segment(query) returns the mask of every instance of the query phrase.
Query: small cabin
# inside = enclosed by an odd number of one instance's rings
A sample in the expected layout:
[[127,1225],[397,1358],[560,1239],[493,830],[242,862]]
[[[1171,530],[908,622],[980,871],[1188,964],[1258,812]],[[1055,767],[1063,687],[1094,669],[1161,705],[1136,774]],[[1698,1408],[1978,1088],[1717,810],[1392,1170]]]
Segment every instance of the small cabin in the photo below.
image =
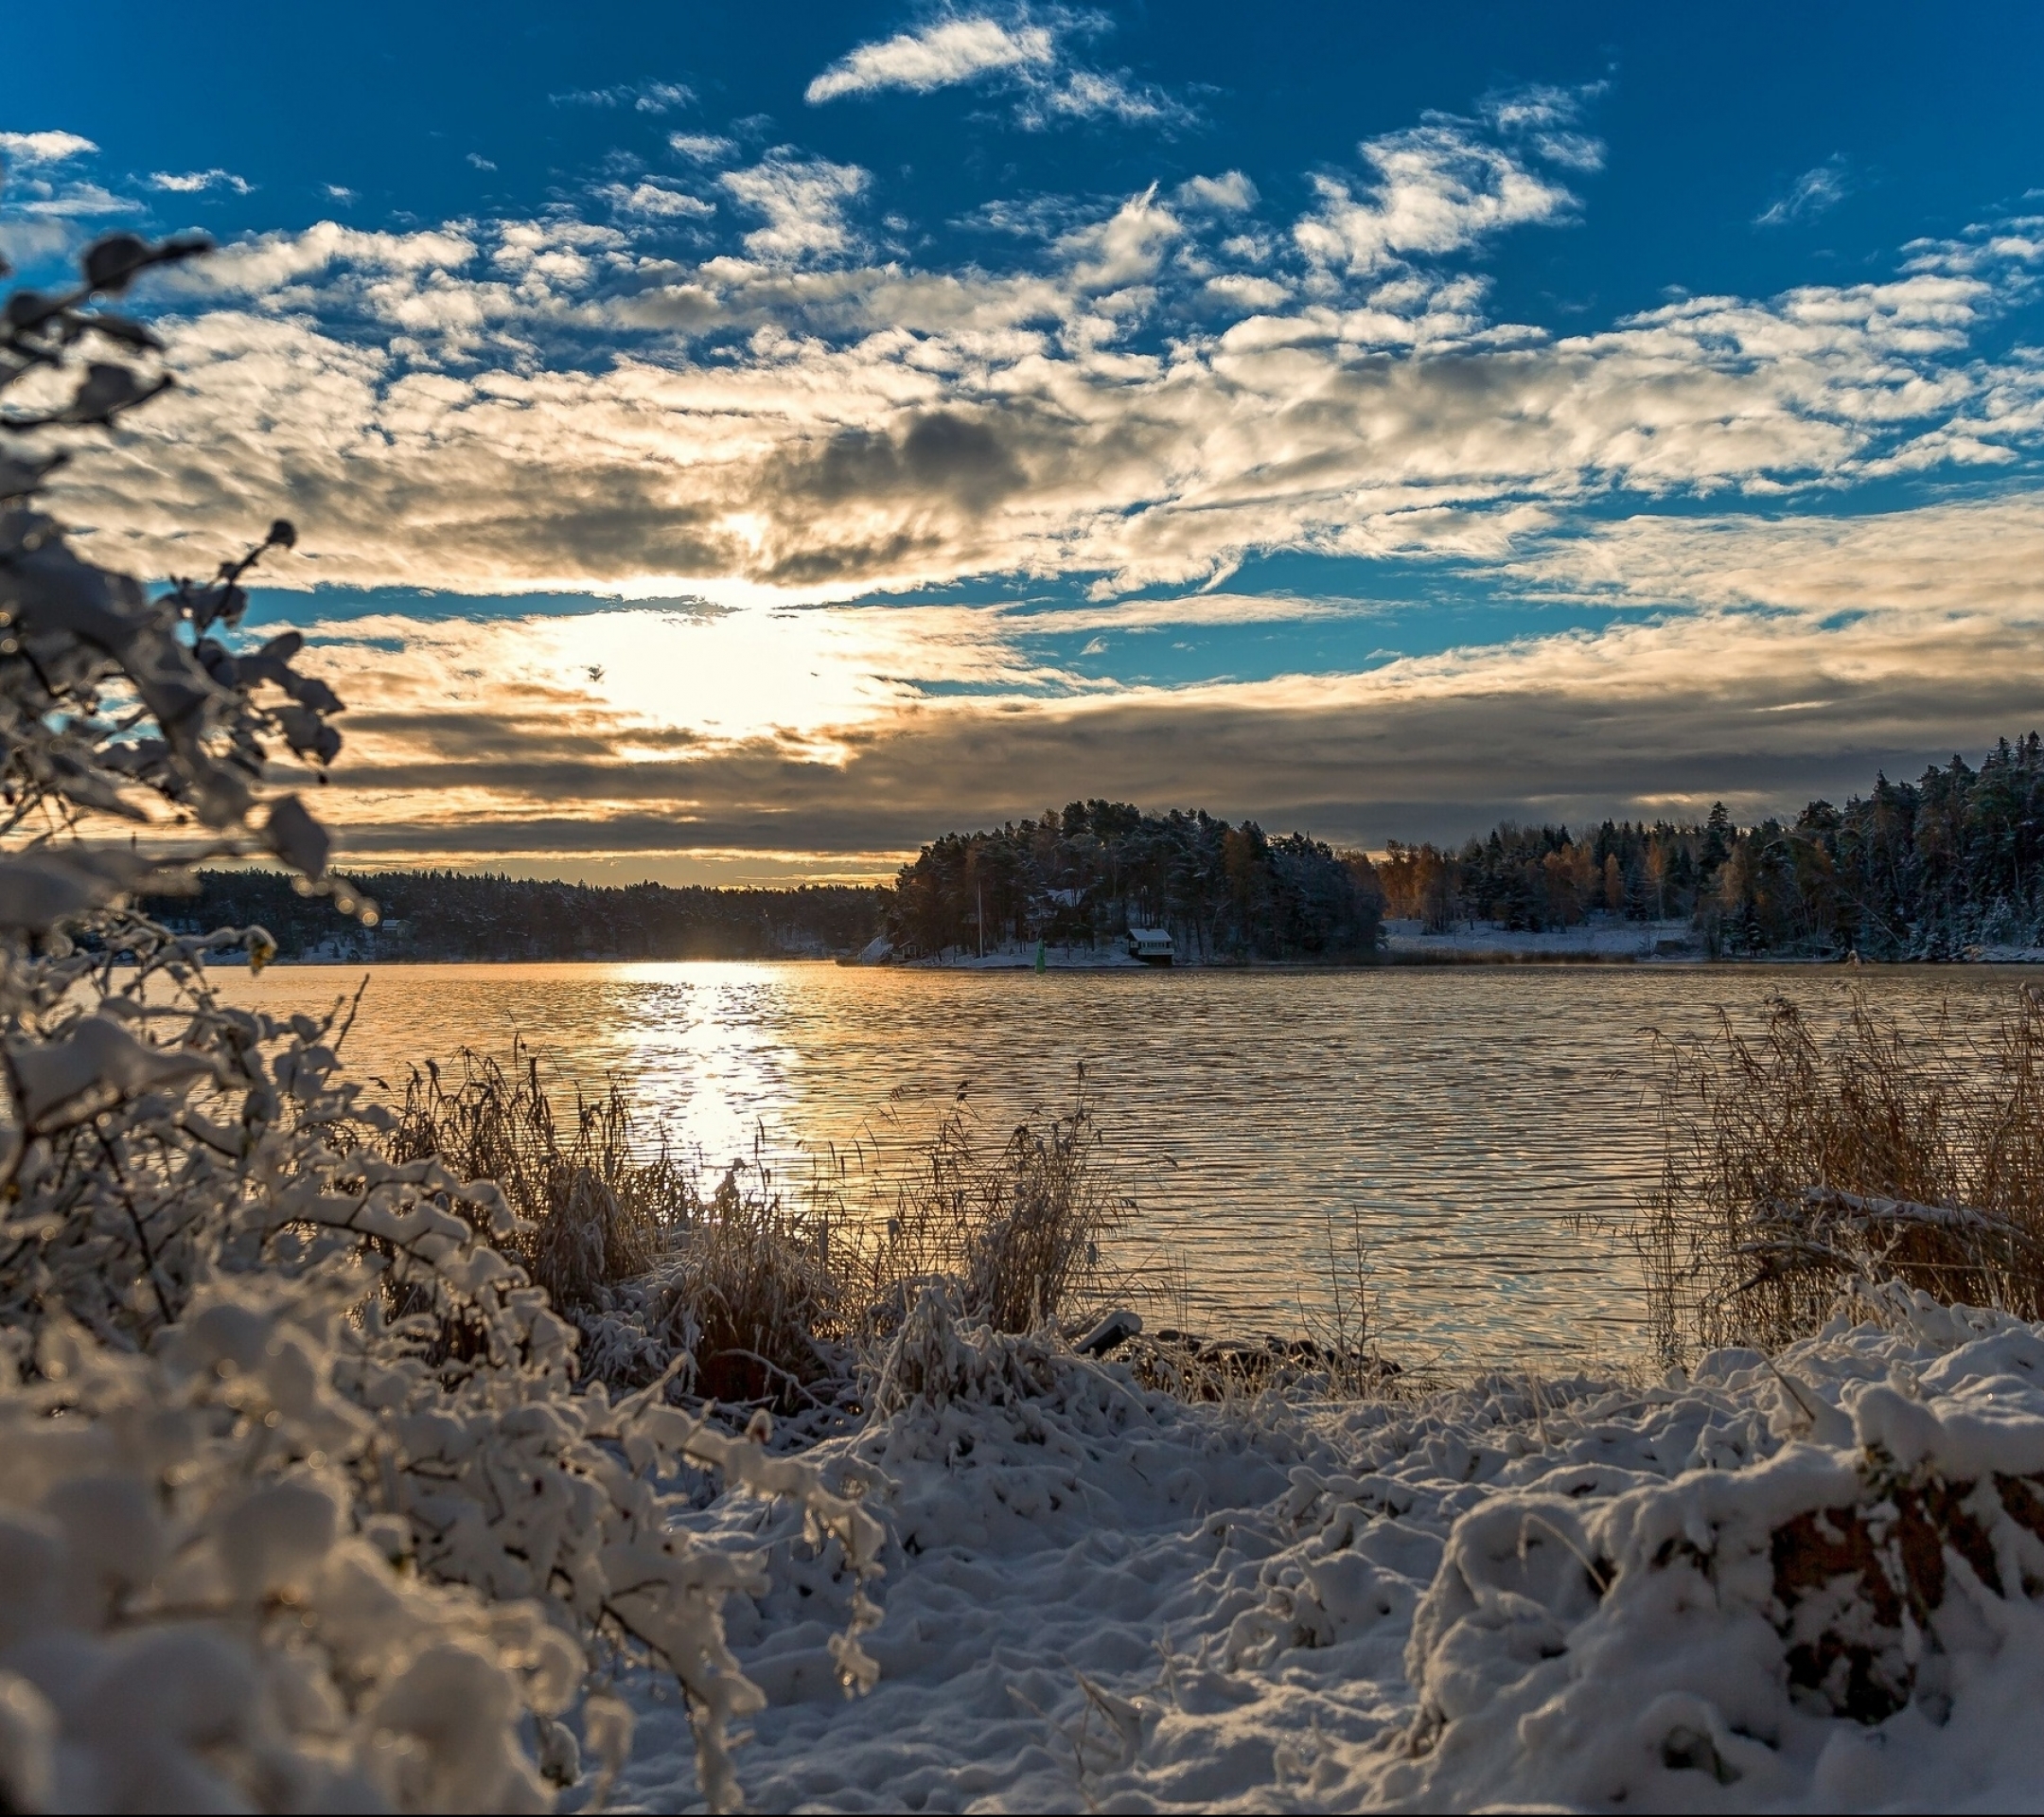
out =
[[1169,930],[1161,927],[1147,927],[1131,926],[1128,931],[1129,949],[1131,956],[1146,964],[1168,966],[1173,963],[1173,942]]

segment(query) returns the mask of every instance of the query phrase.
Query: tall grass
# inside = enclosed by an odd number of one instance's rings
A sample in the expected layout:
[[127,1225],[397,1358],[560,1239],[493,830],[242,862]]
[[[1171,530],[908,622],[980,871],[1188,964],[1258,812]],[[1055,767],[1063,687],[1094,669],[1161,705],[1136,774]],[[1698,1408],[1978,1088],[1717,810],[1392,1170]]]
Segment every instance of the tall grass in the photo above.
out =
[[[1013,1334],[1073,1322],[1115,1284],[1101,1249],[1129,1208],[1111,1190],[1097,1123],[1082,1093],[1068,1112],[1026,1120],[995,1142],[966,1111],[953,1106],[920,1137],[890,1118],[891,1135],[818,1167],[797,1191],[783,1187],[761,1154],[726,1169],[706,1191],[704,1169],[639,1123],[618,1081],[594,1097],[543,1081],[537,1056],[516,1046],[508,1065],[465,1050],[458,1078],[432,1066],[413,1075],[394,1148],[400,1158],[435,1154],[465,1178],[495,1178],[527,1227],[514,1247],[528,1273],[584,1331],[584,1368],[621,1386],[640,1386],[678,1365],[679,1392],[736,1407],[769,1407],[781,1415],[848,1407],[918,1297],[937,1289],[965,1321]],[[573,1090],[573,1111],[555,1107]]]
[[1787,997],[1773,998],[1764,1031],[1748,1036],[1724,1016],[1713,1037],[1685,1043],[1657,1037],[1662,1175],[1638,1229],[1658,1346],[1667,1361],[1682,1362],[1696,1349],[1733,1343],[1774,1347],[1821,1326],[1854,1281],[1899,1280],[1948,1301],[2000,1306],[2032,1319],[2044,1317],[2044,997],[2024,986],[1991,1017],[1902,1019],[1859,997],[1836,1029],[1824,1032]]

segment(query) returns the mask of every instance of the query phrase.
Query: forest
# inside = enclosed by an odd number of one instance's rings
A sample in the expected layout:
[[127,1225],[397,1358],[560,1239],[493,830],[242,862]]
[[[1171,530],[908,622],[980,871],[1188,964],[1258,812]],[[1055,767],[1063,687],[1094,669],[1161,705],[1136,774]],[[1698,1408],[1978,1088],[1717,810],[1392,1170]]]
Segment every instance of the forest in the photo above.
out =
[[1057,944],[1092,944],[1116,938],[1129,926],[1168,926],[1181,955],[1204,962],[1367,954],[1376,948],[1383,903],[1369,859],[1361,853],[1340,854],[1300,833],[1271,838],[1252,820],[1234,826],[1201,810],[1149,815],[1131,805],[1094,799],[989,831],[949,835],[925,847],[898,875],[888,909],[888,934],[897,949],[913,957],[1039,940]]
[[2044,747],[2035,732],[1998,743],[1976,770],[1957,755],[1911,785],[1878,776],[1870,793],[1840,807],[1817,800],[1789,820],[1770,818],[1743,830],[1717,804],[1702,824],[1606,822],[1577,838],[1564,827],[1503,824],[1456,849],[1393,842],[1375,871],[1391,917],[1418,919],[1436,932],[1471,919],[1526,930],[1572,925],[1599,912],[1640,920],[1681,918],[1700,927],[1714,955],[1850,954],[1871,960],[1961,959],[1971,947],[2044,945]]
[[203,932],[222,926],[259,925],[272,935],[283,959],[403,959],[441,961],[684,960],[819,956],[857,950],[880,926],[884,891],[872,887],[822,885],[791,890],[672,888],[652,883],[609,887],[438,870],[352,873],[345,882],[377,908],[378,925],[366,928],[337,914],[329,899],[299,892],[287,873],[263,870],[201,872],[197,894],[151,899],[148,910],[177,931]]

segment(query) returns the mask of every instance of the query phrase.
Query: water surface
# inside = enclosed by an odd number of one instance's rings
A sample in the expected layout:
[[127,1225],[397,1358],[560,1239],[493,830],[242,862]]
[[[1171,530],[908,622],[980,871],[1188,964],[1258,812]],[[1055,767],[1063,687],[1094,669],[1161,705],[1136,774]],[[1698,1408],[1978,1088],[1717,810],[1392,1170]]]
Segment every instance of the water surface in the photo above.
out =
[[[810,1156],[913,1136],[959,1100],[995,1140],[1022,1114],[1068,1104],[1080,1062],[1115,1164],[1140,1211],[1117,1259],[1174,1279],[1188,1304],[1164,1310],[1208,1331],[1290,1331],[1325,1313],[1330,1224],[1344,1253],[1360,1228],[1387,1346],[1463,1367],[1540,1355],[1628,1355],[1638,1348],[1645,1311],[1638,1268],[1618,1232],[1658,1167],[1648,1029],[1695,1034],[1714,1026],[1719,1006],[1756,1026],[1769,996],[1786,989],[1813,1014],[1839,1013],[1858,987],[1904,1012],[1984,1011],[2018,980],[1994,967],[1911,969],[1594,967],[1008,974],[855,968],[796,963],[375,966],[344,1057],[399,1089],[411,1063],[473,1047],[505,1052],[515,1033],[542,1053],[548,1070],[597,1083],[614,1070],[677,1142],[717,1168],[762,1148],[785,1183],[804,1177]],[[230,985],[233,998],[275,1011],[322,1010],[362,974],[330,967],[278,967]]]

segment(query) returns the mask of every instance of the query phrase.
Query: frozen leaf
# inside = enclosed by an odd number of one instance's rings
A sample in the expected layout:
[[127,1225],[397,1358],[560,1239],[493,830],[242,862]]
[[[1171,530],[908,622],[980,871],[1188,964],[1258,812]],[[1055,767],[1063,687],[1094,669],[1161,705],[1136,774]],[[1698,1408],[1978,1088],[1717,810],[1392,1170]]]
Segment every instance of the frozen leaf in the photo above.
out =
[[297,755],[313,759],[323,765],[330,764],[339,751],[342,742],[339,732],[308,709],[296,705],[280,709],[276,716],[287,741]]
[[129,367],[104,362],[89,363],[86,377],[62,415],[65,421],[81,425],[102,424],[110,421],[114,415],[152,397],[168,383],[167,377],[151,385],[146,384]]
[[93,331],[106,338],[139,350],[162,351],[165,344],[156,332],[146,325],[119,315],[101,311],[87,318]]
[[119,855],[67,855],[47,851],[0,858],[0,927],[14,932],[41,932],[63,918],[95,908],[119,893],[135,889],[154,877],[155,866]]
[[53,1788],[58,1720],[52,1705],[31,1683],[11,1672],[0,1672],[0,1805],[11,1812],[46,1809]]
[[315,880],[324,875],[330,848],[330,838],[294,794],[279,798],[270,808],[265,826],[266,840],[276,855],[306,876]]
[[211,242],[203,235],[177,235],[152,246],[133,234],[118,233],[104,237],[87,249],[81,263],[86,282],[91,290],[111,294],[123,291],[142,271],[158,264],[175,262],[209,250]]
[[202,1054],[147,1047],[107,1014],[83,1016],[65,1037],[44,1043],[19,1039],[9,1044],[9,1055],[19,1087],[21,1111],[27,1127],[40,1131],[84,1120],[126,1098],[153,1087],[174,1085],[213,1073],[213,1063]]
[[24,497],[36,489],[45,478],[65,457],[60,453],[41,460],[29,460],[0,452],[0,501]]
[[5,318],[9,326],[19,331],[35,329],[52,316],[62,311],[62,303],[32,290],[24,289],[11,294],[7,301]]

